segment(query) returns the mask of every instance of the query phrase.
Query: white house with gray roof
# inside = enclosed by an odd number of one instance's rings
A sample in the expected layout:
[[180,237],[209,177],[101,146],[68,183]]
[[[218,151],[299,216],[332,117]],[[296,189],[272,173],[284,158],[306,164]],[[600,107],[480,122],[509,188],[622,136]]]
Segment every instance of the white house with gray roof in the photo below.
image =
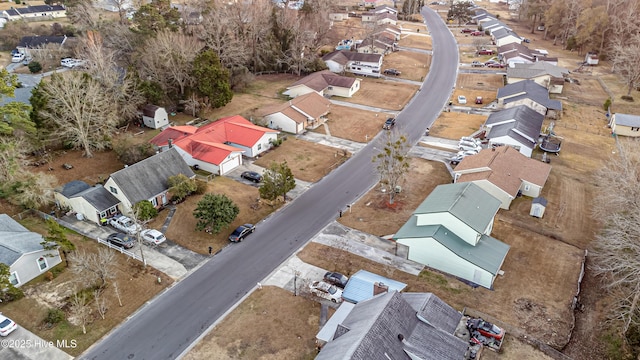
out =
[[557,94],[562,93],[564,81],[564,77],[569,74],[569,70],[544,61],[539,61],[530,64],[516,63],[507,68],[507,84],[512,84],[520,81],[529,80],[533,80],[538,84],[548,89],[549,93],[553,93]]
[[383,55],[379,54],[368,54],[345,50],[337,50],[323,56],[322,59],[332,73],[338,73],[349,72],[357,75],[361,75],[379,77],[381,73],[381,69],[383,60]]
[[0,214],[0,262],[9,266],[10,270],[10,275],[9,280],[14,286],[19,287],[45,272],[61,262],[61,258],[58,249],[45,250],[41,244],[44,240],[42,235],[30,231],[6,214]]
[[160,208],[168,204],[170,200],[168,194],[169,187],[168,182],[169,177],[182,174],[189,178],[194,178],[195,174],[175,148],[171,148],[111,174],[104,187],[120,201],[120,211],[126,214],[130,212],[133,205],[144,200],[149,200],[155,207]]
[[562,112],[562,101],[549,98],[549,90],[545,87],[535,82],[534,80],[529,79],[510,84],[498,89],[496,98],[500,107],[505,108],[515,107],[521,105],[525,105],[542,114],[550,118],[559,118]]
[[613,134],[624,136],[633,137],[640,137],[640,115],[636,115],[619,113],[614,113],[611,117],[609,125]]
[[532,153],[536,146],[544,119],[543,115],[524,105],[501,110],[493,113],[488,117],[482,127],[485,132],[485,136],[489,141],[489,146],[499,146],[506,145],[514,148],[527,157],[531,157]]
[[82,181],[78,180],[74,180],[55,190],[54,195],[56,203],[60,208],[69,209],[84,216],[84,218],[93,222],[100,224],[101,219],[106,219],[115,215],[118,211],[118,205],[122,202],[100,184],[93,187]]
[[522,38],[512,31],[505,28],[500,28],[490,33],[495,45],[499,47],[512,43],[518,43],[518,44],[522,43]]
[[430,360],[464,360],[468,347],[466,342],[453,335],[463,315],[431,293],[402,293],[391,291],[358,303],[351,309],[349,313],[337,326],[331,340],[323,346],[315,360],[365,360],[380,359],[409,360],[417,359]]
[[495,216],[502,202],[472,182],[438,185],[432,192],[418,207],[410,218],[392,238],[400,245],[408,247],[407,258],[439,271],[450,274],[466,282],[491,289],[510,247],[498,240],[490,236]]

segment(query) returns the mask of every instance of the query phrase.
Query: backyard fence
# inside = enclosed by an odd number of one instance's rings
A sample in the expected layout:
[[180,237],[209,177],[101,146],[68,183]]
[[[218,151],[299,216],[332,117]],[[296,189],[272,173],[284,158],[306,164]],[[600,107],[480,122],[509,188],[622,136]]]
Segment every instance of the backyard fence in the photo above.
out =
[[105,240],[99,239],[101,238],[96,238],[96,240],[100,243],[105,245],[112,249],[117,251],[130,257],[140,261],[146,266],[147,265],[146,260],[143,260],[140,255],[138,255],[121,247],[112,244]]

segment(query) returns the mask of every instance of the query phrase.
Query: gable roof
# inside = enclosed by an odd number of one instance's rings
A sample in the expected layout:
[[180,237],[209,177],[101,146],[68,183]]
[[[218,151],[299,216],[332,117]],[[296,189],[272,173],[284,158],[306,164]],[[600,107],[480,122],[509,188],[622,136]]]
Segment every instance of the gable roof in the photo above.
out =
[[383,55],[379,54],[359,53],[354,51],[344,50],[338,50],[327,54],[322,57],[323,61],[334,61],[342,65],[346,65],[348,62],[353,61],[379,63]]
[[507,135],[517,140],[522,144],[532,149],[535,148],[545,116],[525,105],[520,105],[492,113],[485,122],[484,126],[491,128],[487,136],[490,138],[494,138]]
[[497,199],[475,184],[471,183],[456,183],[452,184],[445,184],[437,186],[417,208],[413,214],[418,215],[422,214],[447,212],[454,216],[474,230],[479,233],[483,233],[493,219],[501,204],[500,200]]
[[17,47],[30,48],[32,49],[49,44],[58,44],[63,45],[67,38],[66,36],[26,36],[22,37]]
[[496,186],[515,198],[521,186],[523,180],[541,187],[546,183],[551,169],[550,165],[541,161],[529,158],[510,146],[502,146],[496,148],[484,149],[475,155],[466,157],[457,165],[454,171],[461,174],[456,181],[459,182],[469,182],[479,180],[487,180]]
[[343,291],[342,296],[344,300],[355,303],[369,299],[375,295],[373,291],[375,282],[388,286],[389,290],[401,291],[406,287],[406,283],[399,282],[364,270],[360,270],[353,275],[352,275]]
[[333,86],[347,88],[351,88],[356,81],[355,78],[337,75],[329,70],[324,70],[322,71],[313,73],[299,80],[287,88],[290,88],[301,85],[307,86],[315,91],[320,92],[330,86]]
[[492,35],[495,39],[499,39],[506,38],[510,36],[514,37],[521,41],[521,38],[513,31],[509,30],[506,28],[501,28],[496,30],[491,33]]
[[144,116],[151,117],[155,117],[156,111],[160,109],[161,107],[156,105],[150,104],[148,104],[144,106],[142,110]]
[[61,187],[56,189],[55,191],[61,194],[67,198],[69,198],[74,195],[92,187],[85,182],[78,180],[72,180]]
[[112,193],[107,190],[101,185],[97,185],[75,194],[71,197],[80,197],[84,199],[95,208],[99,212],[109,209],[119,204],[120,202]]
[[195,126],[187,125],[182,126],[172,126],[167,128],[150,140],[150,143],[160,147],[163,146],[167,146],[170,139],[175,142],[183,138],[193,134],[199,129]]
[[497,94],[497,99],[503,99],[504,104],[520,100],[520,99],[527,98],[532,100],[548,109],[558,110],[562,110],[562,103],[558,100],[549,99],[549,91],[545,87],[540,85],[533,80],[529,79],[527,80],[521,81],[506,85],[503,87],[498,89]]
[[507,68],[507,77],[511,77],[529,79],[546,75],[557,78],[563,78],[565,74],[569,74],[569,70],[549,63],[545,61],[538,61],[530,64],[518,63],[513,64],[513,66]]
[[626,126],[631,127],[640,127],[640,116],[638,115],[627,114],[619,113],[615,113],[614,116],[614,120],[616,125]]
[[305,123],[310,118],[317,119],[329,112],[331,103],[329,100],[315,92],[309,92],[311,93],[299,96],[285,103],[275,105],[264,109],[260,112],[265,116],[277,113],[281,113],[285,115],[289,118],[298,123]]
[[30,6],[19,8],[14,8],[6,10],[6,13],[10,16],[16,16],[24,14],[44,13],[49,12],[60,11],[64,11],[65,7],[62,5],[36,5],[34,6]]
[[30,231],[6,214],[0,214],[0,262],[10,266],[16,262],[23,254],[29,253],[43,249],[42,242],[43,238],[40,234]]
[[196,176],[191,169],[177,151],[173,148],[154,155],[141,161],[111,174],[111,178],[115,182],[126,197],[133,205],[140,201],[149,199],[156,195],[166,191],[169,187],[167,183],[169,177],[181,174],[183,174],[189,178]]
[[397,292],[391,291],[360,303],[355,306],[336,331],[333,341],[328,342],[321,350],[316,359],[367,359],[411,359],[409,354],[413,354],[424,360],[458,360],[463,358],[468,346],[463,340],[456,338],[453,334],[421,321],[417,315],[417,310],[405,299],[404,295]]

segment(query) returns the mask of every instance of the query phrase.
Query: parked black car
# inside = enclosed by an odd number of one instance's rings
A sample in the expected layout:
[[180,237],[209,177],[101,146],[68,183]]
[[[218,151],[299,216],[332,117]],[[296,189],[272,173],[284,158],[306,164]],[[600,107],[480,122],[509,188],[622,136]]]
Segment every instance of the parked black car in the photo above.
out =
[[135,243],[135,242],[134,238],[129,235],[122,233],[113,233],[108,236],[107,241],[112,244],[122,248],[129,249],[133,247]]
[[340,288],[344,288],[346,285],[349,279],[348,277],[340,273],[336,272],[327,272],[324,276],[324,281]]
[[245,224],[240,226],[229,236],[229,240],[232,242],[240,242],[247,236],[255,231],[255,226],[252,224]]
[[262,181],[262,175],[259,174],[259,173],[252,171],[246,171],[241,174],[241,177],[247,180],[252,181],[256,183],[258,183]]
[[385,71],[382,72],[387,75],[393,75],[397,76],[401,75],[401,72],[399,70],[391,68],[383,70]]
[[396,120],[395,118],[388,118],[385,122],[382,129],[389,130],[395,126]]

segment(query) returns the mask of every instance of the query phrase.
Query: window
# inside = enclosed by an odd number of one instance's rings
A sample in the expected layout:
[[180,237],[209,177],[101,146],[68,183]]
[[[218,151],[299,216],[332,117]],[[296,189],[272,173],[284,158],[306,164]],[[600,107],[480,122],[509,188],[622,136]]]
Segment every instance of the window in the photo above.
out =
[[107,217],[107,213],[105,212],[100,212],[99,214],[99,218],[102,219],[103,219]]
[[261,150],[262,147],[261,144],[258,144],[257,146],[257,150]]
[[110,192],[114,193],[112,194],[116,194],[118,193],[116,188],[111,186],[110,187]]
[[114,207],[110,209],[109,212],[111,215],[115,214],[117,211],[117,209],[118,208]]
[[524,187],[524,191],[529,191],[530,189],[530,185],[525,185]]
[[154,207],[157,207],[158,203],[157,204],[157,199],[155,198],[151,199],[150,201]]
[[632,127],[631,130],[634,131],[639,131],[640,129],[640,127]]
[[45,257],[41,257],[39,258],[38,258],[37,262],[40,270],[42,271],[46,269],[47,269],[48,265]]
[[19,284],[20,283],[17,272],[12,272],[9,278],[10,283],[15,286]]

